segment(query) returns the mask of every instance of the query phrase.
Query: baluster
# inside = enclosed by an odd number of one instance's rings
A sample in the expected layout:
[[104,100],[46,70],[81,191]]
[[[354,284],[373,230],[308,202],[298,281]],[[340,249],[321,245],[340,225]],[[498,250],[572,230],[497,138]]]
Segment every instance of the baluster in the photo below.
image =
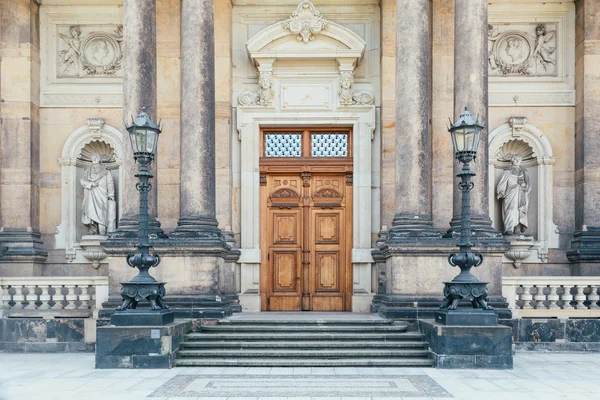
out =
[[67,285],[64,285],[68,292],[65,296],[65,300],[68,302],[64,308],[69,310],[76,309],[76,305],[75,303],[77,299],[77,294],[75,293],[75,289],[76,285],[71,284]]
[[590,309],[599,309],[598,302],[600,300],[600,296],[598,294],[598,290],[599,286],[597,285],[590,285],[590,294],[588,295],[588,299],[590,302]]
[[585,299],[586,301],[586,295],[582,292],[584,292],[585,285],[576,285],[577,292],[574,298],[577,303],[575,307],[577,309],[587,309],[587,308],[584,304]]
[[561,296],[561,300],[564,302],[562,308],[565,309],[573,309],[573,306],[570,304],[573,298],[573,297],[570,292],[571,288],[570,284],[569,286],[563,286],[564,290],[564,292]]
[[17,310],[23,309],[24,305],[23,303],[25,298],[23,294],[23,285],[14,285],[13,287],[15,291],[15,293],[13,296],[13,301],[15,302],[14,309],[19,309]]
[[42,304],[37,308],[40,310],[46,310],[50,309],[49,300],[50,302],[51,297],[49,293],[50,286],[49,286],[45,284],[40,287],[41,291],[41,293],[39,296],[39,300]]
[[546,299],[546,295],[544,294],[544,290],[546,286],[547,285],[533,285],[535,286],[537,291],[534,297],[535,301],[535,308],[539,310],[543,310],[546,309],[544,302]]
[[35,310],[36,308],[37,295],[35,294],[36,286],[34,285],[27,285],[26,287],[28,291],[28,293],[26,296],[27,305],[23,309],[30,310]]
[[77,308],[80,309],[90,309],[90,304],[91,296],[89,293],[90,287],[88,286],[80,286],[81,292],[80,296],[79,294],[79,299],[81,303]]
[[521,294],[520,299],[524,302],[523,305],[523,309],[533,309],[532,305],[531,304],[531,300],[533,299],[533,295],[531,293],[531,288],[533,288],[529,285],[525,285],[524,283],[523,288],[523,294]]
[[64,295],[62,294],[63,286],[61,285],[55,285],[54,288],[55,292],[52,296],[52,300],[54,301],[54,305],[50,308],[53,310],[59,310],[63,308],[63,303]]
[[0,287],[0,296],[1,294],[0,301],[0,308],[7,309],[11,308],[9,303],[11,299],[12,296],[9,292],[9,285],[3,285],[1,286]]
[[551,292],[547,295],[547,299],[549,303],[548,308],[551,309],[558,309],[560,308],[557,303],[559,299],[559,294],[558,296],[557,291],[560,286],[561,285],[549,285],[550,291]]

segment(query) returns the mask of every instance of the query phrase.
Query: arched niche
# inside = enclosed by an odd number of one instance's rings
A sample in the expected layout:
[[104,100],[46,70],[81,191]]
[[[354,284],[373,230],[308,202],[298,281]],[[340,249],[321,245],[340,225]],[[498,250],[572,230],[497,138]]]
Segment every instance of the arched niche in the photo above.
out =
[[496,188],[503,170],[510,166],[510,155],[522,155],[523,160],[521,165],[528,170],[532,188],[528,212],[528,218],[529,226],[526,234],[533,236],[534,240],[530,255],[522,263],[534,263],[547,262],[548,248],[558,248],[559,244],[557,227],[553,221],[553,181],[552,168],[555,161],[551,144],[545,135],[535,126],[528,124],[526,117],[511,117],[508,123],[501,125],[491,132],[489,136],[489,156],[490,174],[489,187],[490,213],[495,228],[502,232],[502,205],[496,194]]
[[[123,140],[122,133],[114,127],[104,124],[103,118],[88,118],[85,125],[73,132],[65,142],[61,155],[58,161],[61,166],[61,224],[57,227],[55,236],[57,249],[65,249],[66,257],[69,262],[78,262],[87,263],[90,258],[84,254],[86,247],[82,245],[82,238],[87,232],[86,228],[81,221],[81,206],[83,199],[83,190],[80,181],[84,170],[91,165],[91,154],[100,153],[102,165],[110,171],[115,185],[115,195],[117,203],[117,221],[120,214],[121,197],[120,182],[122,182],[122,172]],[[96,268],[97,263],[93,263]]]
[[367,91],[356,91],[354,85],[354,76],[356,68],[364,56],[367,45],[364,39],[348,28],[324,18],[309,0],[303,0],[287,19],[268,26],[250,38],[246,44],[248,54],[259,74],[259,86],[257,91],[245,91],[238,95],[238,105],[243,106],[257,106],[277,108],[283,110],[329,109],[330,110],[356,105],[371,105],[374,101],[373,95]]

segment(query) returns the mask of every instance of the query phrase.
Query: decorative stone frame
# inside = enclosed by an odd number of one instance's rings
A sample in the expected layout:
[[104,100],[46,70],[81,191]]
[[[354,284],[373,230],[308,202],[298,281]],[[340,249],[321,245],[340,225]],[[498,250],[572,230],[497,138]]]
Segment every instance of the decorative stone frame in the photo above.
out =
[[557,28],[556,41],[557,47],[556,76],[490,76],[489,83],[489,106],[575,106],[575,100],[575,6],[573,2],[548,2],[544,3],[518,2],[509,2],[490,5],[488,24],[506,29],[511,29],[511,25],[524,25],[546,23],[556,24]]
[[[548,259],[548,248],[559,248],[559,240],[558,229],[553,220],[553,180],[552,167],[555,161],[551,144],[545,135],[536,127],[526,123],[526,117],[511,117],[509,122],[498,127],[489,134],[489,166],[490,170],[489,189],[489,203],[491,215],[495,215],[497,205],[495,192],[496,188],[496,171],[508,167],[511,163],[498,160],[497,155],[505,145],[513,141],[521,141],[528,145],[533,153],[533,159],[522,162],[524,167],[536,167],[537,173],[537,193],[538,213],[537,236],[533,242],[531,253],[522,263],[546,263]],[[512,260],[505,258],[505,262],[512,262]],[[499,224],[495,220],[495,225]]]
[[93,27],[99,34],[110,33],[123,24],[122,6],[115,4],[97,5],[45,5],[40,8],[40,39],[41,47],[40,55],[41,59],[40,84],[40,107],[91,107],[96,108],[111,107],[122,107],[122,78],[118,76],[88,76],[84,78],[58,78],[57,72],[58,66],[58,41],[61,40],[57,33],[57,28],[74,25]]
[[[61,156],[58,161],[61,166],[61,224],[56,228],[55,241],[55,249],[65,249],[66,257],[69,262],[88,263],[88,259],[84,255],[84,249],[77,237],[77,215],[76,211],[80,206],[77,202],[77,191],[79,183],[77,177],[77,170],[85,166],[79,156],[86,145],[95,141],[103,142],[111,147],[115,155],[115,161],[110,163],[102,163],[105,167],[111,170],[118,170],[119,184],[123,181],[121,168],[123,152],[123,134],[115,128],[104,124],[103,118],[89,118],[86,125],[79,128],[72,133],[64,144]],[[117,214],[120,215],[120,211],[122,191],[118,189],[118,209]]]
[[[372,159],[372,142],[376,125],[376,114],[373,96],[368,92],[355,92],[352,84],[343,102],[340,91],[342,77],[352,75],[365,54],[366,42],[349,28],[323,18],[310,1],[302,0],[290,18],[275,23],[261,30],[248,40],[245,47],[253,65],[258,69],[260,87],[258,92],[243,91],[237,98],[237,128],[240,141],[240,182],[241,214],[240,299],[243,309],[249,311],[260,311],[260,297],[259,293],[261,256],[260,241],[260,178],[259,169],[260,147],[260,132],[262,127],[311,127],[344,126],[353,128],[353,228],[352,255],[354,291],[352,306],[353,311],[368,311],[372,298],[372,223],[378,224],[369,211],[377,196],[373,194]],[[302,24],[290,26],[296,17],[316,21],[311,32],[301,32]],[[295,70],[295,66],[301,63],[311,67]]]

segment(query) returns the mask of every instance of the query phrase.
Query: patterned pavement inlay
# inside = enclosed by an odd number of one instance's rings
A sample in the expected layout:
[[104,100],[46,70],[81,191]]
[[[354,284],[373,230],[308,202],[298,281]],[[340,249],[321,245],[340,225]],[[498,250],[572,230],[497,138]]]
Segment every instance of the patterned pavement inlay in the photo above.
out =
[[425,375],[399,375],[370,376],[360,375],[184,375],[175,376],[152,393],[149,397],[246,397],[278,397],[282,396],[293,397],[406,397],[453,397],[432,379]]

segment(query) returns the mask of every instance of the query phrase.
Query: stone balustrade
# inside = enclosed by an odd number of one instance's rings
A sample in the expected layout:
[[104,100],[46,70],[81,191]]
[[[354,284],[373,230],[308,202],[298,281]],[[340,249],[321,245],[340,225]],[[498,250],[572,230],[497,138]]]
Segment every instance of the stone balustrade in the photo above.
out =
[[108,277],[96,276],[94,277],[0,277],[0,317],[34,317],[51,318],[62,317],[66,318],[81,317],[85,318],[92,317],[97,318],[97,313],[102,307],[102,303],[108,299]]
[[589,318],[600,317],[599,295],[600,283],[600,277],[555,277],[532,276],[528,277],[503,277],[502,284],[502,293],[507,299],[514,318],[530,317],[535,318]]

